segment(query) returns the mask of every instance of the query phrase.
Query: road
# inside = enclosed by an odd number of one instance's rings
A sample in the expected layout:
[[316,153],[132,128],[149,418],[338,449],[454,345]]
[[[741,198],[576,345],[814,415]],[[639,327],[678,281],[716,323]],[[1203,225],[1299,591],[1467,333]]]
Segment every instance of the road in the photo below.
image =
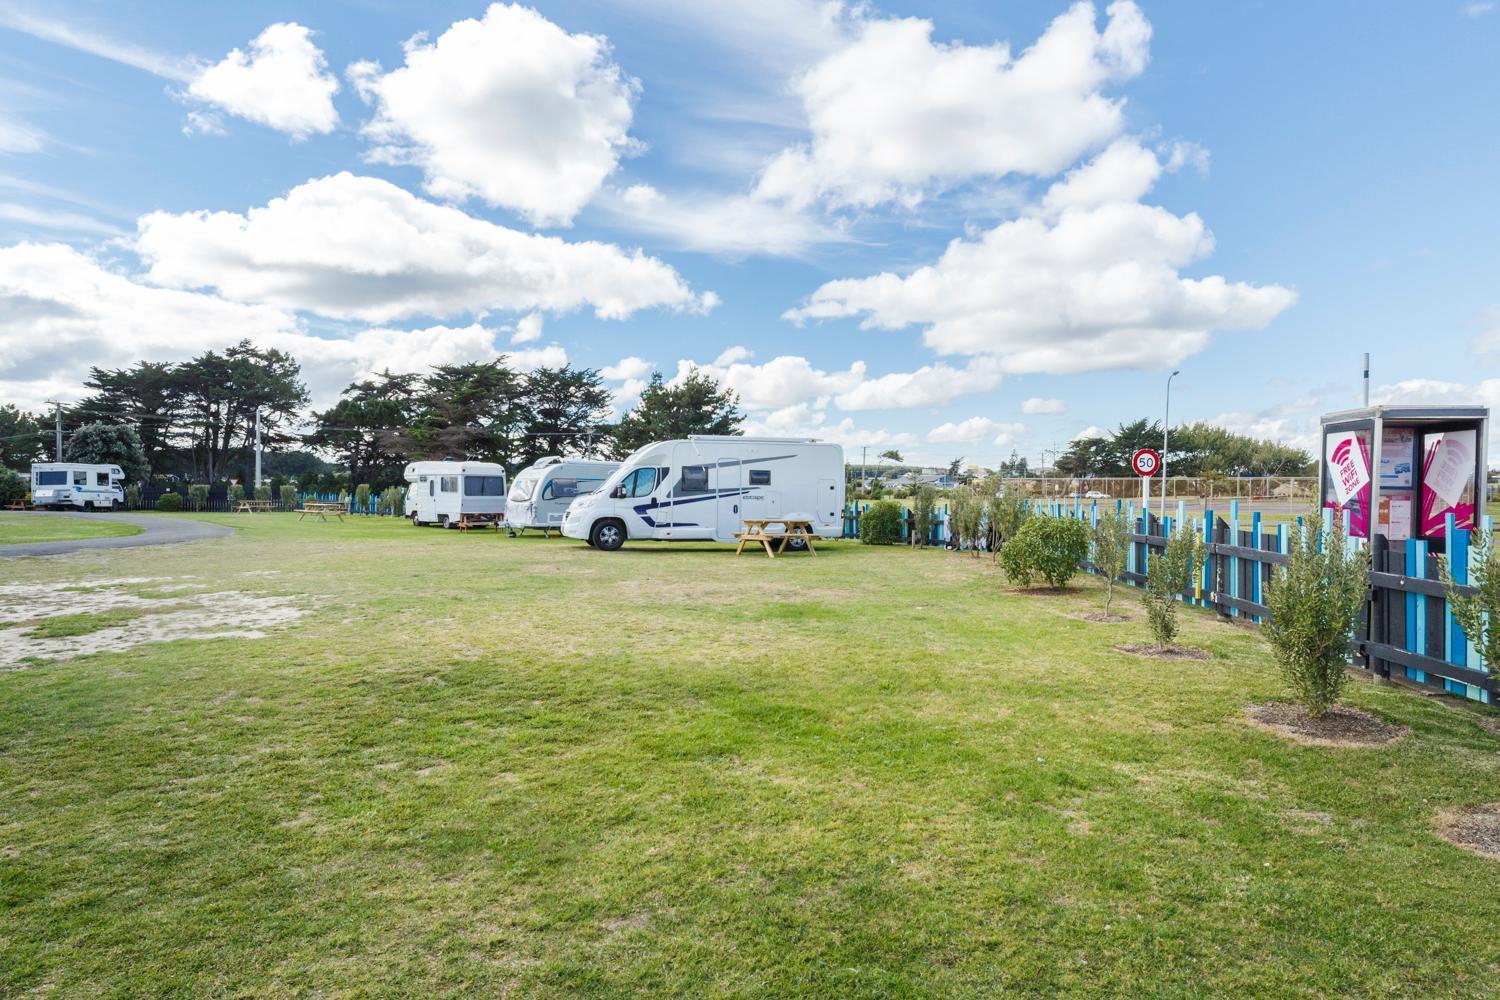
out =
[[225,536],[233,531],[228,527],[177,517],[119,513],[95,513],[27,512],[26,517],[76,518],[115,521],[143,528],[140,534],[0,545],[0,558],[62,555],[80,551],[182,543]]

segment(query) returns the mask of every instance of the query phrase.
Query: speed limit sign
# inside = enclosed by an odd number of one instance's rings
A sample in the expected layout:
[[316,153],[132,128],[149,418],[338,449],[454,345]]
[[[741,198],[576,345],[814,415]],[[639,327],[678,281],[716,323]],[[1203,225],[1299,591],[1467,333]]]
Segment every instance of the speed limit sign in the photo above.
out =
[[1160,468],[1160,454],[1149,448],[1141,448],[1134,452],[1132,459],[1132,467],[1137,474],[1143,477],[1149,477],[1155,474]]

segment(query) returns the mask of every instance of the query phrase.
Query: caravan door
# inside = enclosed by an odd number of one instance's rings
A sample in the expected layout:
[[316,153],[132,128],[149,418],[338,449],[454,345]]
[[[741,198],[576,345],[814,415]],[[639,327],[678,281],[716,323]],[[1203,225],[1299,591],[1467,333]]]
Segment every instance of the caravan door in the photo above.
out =
[[738,460],[725,459],[714,468],[718,512],[716,537],[721,541],[733,541],[735,534],[743,531],[742,496],[741,486],[742,466]]

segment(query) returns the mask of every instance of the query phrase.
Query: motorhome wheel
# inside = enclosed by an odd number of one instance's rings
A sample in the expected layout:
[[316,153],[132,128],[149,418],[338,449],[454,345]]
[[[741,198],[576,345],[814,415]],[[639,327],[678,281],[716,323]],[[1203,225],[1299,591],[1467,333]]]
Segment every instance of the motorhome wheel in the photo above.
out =
[[602,521],[595,525],[591,533],[591,540],[594,547],[606,551],[614,551],[620,548],[624,540],[624,532],[618,522],[612,521]]

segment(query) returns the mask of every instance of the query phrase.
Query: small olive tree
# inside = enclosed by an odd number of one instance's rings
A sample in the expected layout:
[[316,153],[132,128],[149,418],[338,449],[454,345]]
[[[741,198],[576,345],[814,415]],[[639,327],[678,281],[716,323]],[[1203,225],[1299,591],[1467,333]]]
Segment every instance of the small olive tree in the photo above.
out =
[[1104,616],[1109,617],[1113,588],[1117,580],[1125,571],[1134,533],[1134,524],[1124,511],[1117,508],[1103,513],[1093,527],[1093,565],[1105,579]]
[[1461,593],[1452,576],[1449,557],[1441,557],[1441,576],[1448,605],[1465,634],[1478,648],[1487,664],[1500,663],[1500,563],[1492,563],[1493,543],[1487,531],[1480,529],[1472,533],[1469,561],[1468,585],[1475,593]]
[[997,496],[990,500],[989,504],[991,524],[998,539],[997,549],[1016,536],[1022,526],[1032,514],[1026,493],[1016,484],[1010,484]]
[[1347,678],[1348,644],[1366,602],[1369,569],[1366,552],[1349,546],[1343,522],[1335,518],[1332,530],[1322,534],[1311,519],[1294,530],[1288,566],[1274,572],[1266,585],[1264,601],[1271,615],[1264,628],[1286,683],[1309,716],[1321,719],[1338,700]]
[[915,492],[912,505],[913,525],[911,544],[917,547],[926,547],[932,530],[937,494],[935,488],[930,485],[922,485]]
[[366,514],[370,513],[369,503],[371,494],[371,488],[369,484],[362,483],[355,488],[354,501],[357,509],[361,512]]
[[1181,525],[1168,538],[1163,552],[1149,556],[1147,566],[1147,587],[1144,599],[1149,627],[1159,648],[1165,649],[1177,635],[1177,597],[1192,585],[1194,567],[1200,564],[1203,548],[1202,539],[1185,525]]

